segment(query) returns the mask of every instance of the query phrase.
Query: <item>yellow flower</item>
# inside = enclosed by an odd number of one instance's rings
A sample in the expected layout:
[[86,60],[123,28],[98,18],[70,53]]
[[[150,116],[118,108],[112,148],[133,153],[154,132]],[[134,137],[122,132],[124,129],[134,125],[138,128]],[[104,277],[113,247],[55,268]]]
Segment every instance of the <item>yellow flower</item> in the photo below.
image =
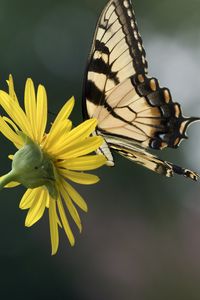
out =
[[95,169],[105,164],[105,157],[102,155],[88,154],[98,149],[103,141],[101,137],[94,136],[90,136],[95,129],[97,123],[95,119],[91,119],[72,129],[72,123],[68,118],[74,106],[74,97],[66,102],[52,124],[48,133],[45,133],[47,122],[47,97],[45,89],[42,85],[39,85],[36,96],[32,80],[28,79],[25,87],[24,104],[25,110],[21,108],[15,93],[12,77],[10,76],[8,81],[9,93],[0,90],[0,104],[9,117],[0,116],[0,130],[4,136],[12,142],[18,150],[12,158],[12,170],[6,175],[2,176],[0,183],[0,188],[5,187],[11,187],[21,184],[28,188],[21,200],[20,205],[20,209],[29,209],[25,222],[25,226],[29,227],[36,223],[43,215],[45,208],[48,208],[52,250],[52,254],[56,254],[59,243],[59,239],[58,226],[63,228],[72,246],[74,245],[75,240],[65,213],[66,208],[81,233],[82,228],[81,221],[76,206],[87,212],[87,205],[84,200],[68,181],[69,180],[81,184],[93,184],[99,181],[98,177],[92,174],[83,173],[86,171]]

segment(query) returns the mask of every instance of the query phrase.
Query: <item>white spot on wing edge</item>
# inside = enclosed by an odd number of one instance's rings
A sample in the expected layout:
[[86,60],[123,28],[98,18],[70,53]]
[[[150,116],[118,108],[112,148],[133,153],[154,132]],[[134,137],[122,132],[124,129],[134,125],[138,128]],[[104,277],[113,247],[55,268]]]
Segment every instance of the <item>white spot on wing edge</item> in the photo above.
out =
[[135,27],[135,24],[133,20],[131,20],[131,26],[134,30]]
[[134,30],[134,36],[137,41],[138,39],[138,34],[136,30]]
[[[142,56],[142,60],[143,64],[146,64],[146,60],[144,56]],[[146,69],[145,68],[145,70],[146,70]]]
[[132,12],[129,8],[127,11],[128,16],[131,17],[132,17]]
[[143,51],[143,50],[142,46],[140,42],[138,42],[138,47],[141,52]]
[[129,6],[129,4],[127,0],[123,0],[125,1],[123,3],[125,8],[128,8]]

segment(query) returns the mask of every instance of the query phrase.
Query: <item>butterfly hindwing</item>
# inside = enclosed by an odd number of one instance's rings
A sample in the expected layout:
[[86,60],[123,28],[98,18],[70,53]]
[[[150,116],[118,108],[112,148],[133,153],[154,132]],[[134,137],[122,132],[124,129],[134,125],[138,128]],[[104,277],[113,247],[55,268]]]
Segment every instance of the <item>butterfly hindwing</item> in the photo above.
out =
[[183,168],[166,161],[162,160],[151,154],[146,151],[145,152],[133,151],[127,151],[127,149],[123,150],[124,149],[116,149],[118,152],[120,154],[126,158],[141,165],[146,168],[159,174],[167,177],[171,177],[175,174],[182,175],[187,178],[189,178],[195,181],[197,181],[199,177],[199,175],[195,172],[188,169]]
[[103,106],[98,106],[94,112],[94,117],[98,118],[98,129],[108,134],[126,138],[136,143],[140,143],[143,148],[162,149],[166,147],[177,148],[182,139],[186,138],[186,130],[189,124],[197,119],[194,118],[186,118],[182,116],[180,105],[172,101],[170,91],[166,88],[160,88],[158,82],[155,78],[148,78],[140,74],[127,79],[115,87],[112,91],[106,98]]
[[[121,155],[129,160],[134,162],[146,168],[159,174],[167,177],[171,177],[175,174],[182,175],[187,178],[189,178],[195,181],[200,177],[196,172],[178,166],[170,162],[160,159],[156,156],[150,153],[145,149],[140,147],[140,145],[134,144],[129,140],[119,137],[112,135],[106,135],[104,132],[102,135],[112,149],[116,151]],[[106,150],[104,144],[104,152]]]

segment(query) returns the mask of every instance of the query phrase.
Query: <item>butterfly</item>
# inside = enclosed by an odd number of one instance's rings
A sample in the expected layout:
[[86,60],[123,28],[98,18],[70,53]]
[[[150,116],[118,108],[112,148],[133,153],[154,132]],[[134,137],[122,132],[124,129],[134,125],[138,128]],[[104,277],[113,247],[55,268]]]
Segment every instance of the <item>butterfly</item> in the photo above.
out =
[[187,139],[186,130],[190,124],[200,119],[192,117],[183,117],[180,104],[173,102],[169,89],[160,87],[157,79],[148,77],[148,67],[146,59],[146,55],[138,29],[132,5],[130,0],[110,0],[103,10],[97,23],[91,50],[88,60],[85,76],[83,90],[83,110],[84,118],[95,118],[99,121],[94,134],[100,135],[104,138],[104,142],[98,152],[103,154],[107,159],[107,165],[113,166],[114,162],[111,150],[113,149],[126,158],[155,172],[170,177],[176,173],[192,179],[196,181],[199,176],[196,172],[177,166],[170,162],[159,159],[158,157],[148,152],[148,149],[161,150],[167,147],[177,148],[183,139]]

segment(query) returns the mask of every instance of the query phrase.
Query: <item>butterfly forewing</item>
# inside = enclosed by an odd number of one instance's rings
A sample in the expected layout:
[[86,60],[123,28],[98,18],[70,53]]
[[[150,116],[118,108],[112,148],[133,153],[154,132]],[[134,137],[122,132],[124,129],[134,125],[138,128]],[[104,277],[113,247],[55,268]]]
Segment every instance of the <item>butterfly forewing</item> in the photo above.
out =
[[137,73],[141,73],[143,74],[147,72],[147,63],[145,57],[145,53],[137,26],[131,2],[128,0],[123,1],[117,0],[113,0],[108,2],[99,19],[94,37],[93,43],[89,59],[85,83],[86,111],[86,116],[92,117],[97,105],[103,105],[105,102],[105,97],[119,84],[129,77]]

